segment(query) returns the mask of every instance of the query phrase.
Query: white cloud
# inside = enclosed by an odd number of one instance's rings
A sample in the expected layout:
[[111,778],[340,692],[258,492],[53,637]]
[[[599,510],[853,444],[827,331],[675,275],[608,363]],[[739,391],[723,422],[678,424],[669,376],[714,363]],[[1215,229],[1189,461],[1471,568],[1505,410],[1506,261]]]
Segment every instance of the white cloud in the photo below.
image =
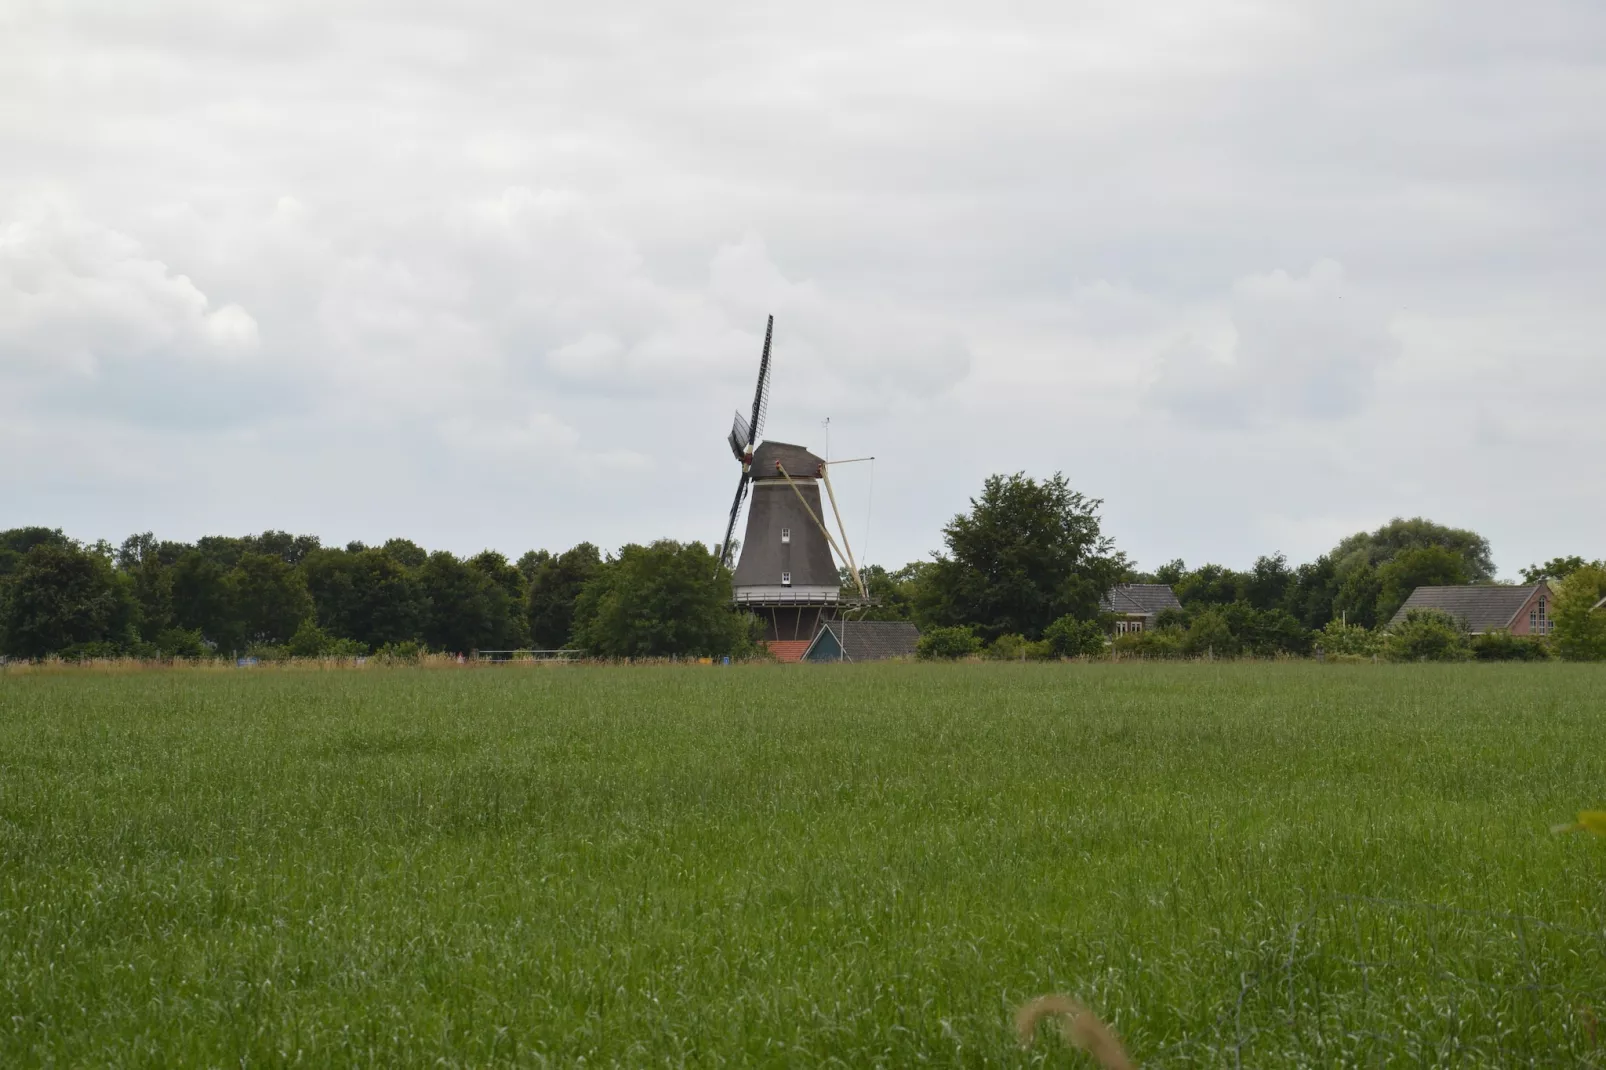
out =
[[[1582,551],[1606,524],[1593,400],[1604,392],[1597,293],[1606,288],[1606,229],[1598,192],[1606,172],[1606,10],[1590,0],[1542,0],[1519,21],[1494,0],[1189,3],[815,4],[570,5],[224,5],[154,0],[132,7],[34,6],[0,17],[0,145],[0,336],[0,405],[8,445],[53,459],[49,481],[0,465],[0,502],[92,538],[145,526],[178,536],[272,525],[371,539],[394,533],[461,550],[720,534],[734,476],[722,439],[732,409],[747,406],[766,314],[777,315],[771,433],[816,444],[830,414],[833,452],[876,453],[874,553],[892,563],[921,555],[990,470],[1066,471],[1077,486],[1106,498],[1112,530],[1141,560],[1313,553],[1362,518],[1429,512],[1481,527],[1503,559]],[[632,480],[632,496],[599,493],[610,471]]]
[[1343,266],[1331,260],[1319,260],[1303,278],[1281,270],[1240,278],[1232,289],[1231,337],[1215,345],[1189,335],[1164,352],[1152,392],[1159,402],[1177,414],[1197,423],[1235,425],[1335,419],[1356,415],[1372,396],[1378,370],[1398,356],[1401,344],[1391,332],[1388,315],[1374,298],[1348,283]]
[[87,219],[60,201],[36,200],[22,205],[0,224],[0,350],[14,367],[28,366],[35,372],[94,377],[110,362],[229,359],[256,350],[260,340],[256,321],[243,307],[230,303],[216,309],[191,279],[146,254],[135,239]]

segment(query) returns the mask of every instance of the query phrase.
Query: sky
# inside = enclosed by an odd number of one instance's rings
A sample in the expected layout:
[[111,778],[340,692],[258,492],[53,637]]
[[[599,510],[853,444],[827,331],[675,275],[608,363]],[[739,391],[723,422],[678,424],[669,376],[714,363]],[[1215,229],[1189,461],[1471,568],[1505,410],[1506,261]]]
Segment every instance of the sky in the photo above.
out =
[[1487,535],[1502,575],[1556,554],[1606,555],[1606,13],[1599,0],[1375,0],[723,3],[255,0],[0,0],[0,528],[40,523],[89,541],[148,530],[172,539],[285,528],[337,545],[399,536],[460,553],[679,539],[718,542],[739,471],[724,441],[734,410],[749,408],[767,314],[776,316],[769,437],[813,448],[876,461],[834,470],[855,554],[891,566],[928,555],[989,473],[1063,474],[1102,506],[1105,532],[1144,568],[1178,557],[1243,567],[1265,552],[1308,561],[1349,533],[1417,514]]

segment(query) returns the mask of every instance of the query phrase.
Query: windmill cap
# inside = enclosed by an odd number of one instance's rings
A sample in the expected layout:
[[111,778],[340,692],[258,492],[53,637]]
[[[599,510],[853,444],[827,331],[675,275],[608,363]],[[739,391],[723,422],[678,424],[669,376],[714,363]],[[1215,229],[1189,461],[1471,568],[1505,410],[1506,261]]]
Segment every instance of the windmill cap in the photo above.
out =
[[803,446],[766,440],[754,451],[751,471],[755,479],[777,478],[776,464],[783,466],[788,475],[794,478],[816,478],[823,460]]

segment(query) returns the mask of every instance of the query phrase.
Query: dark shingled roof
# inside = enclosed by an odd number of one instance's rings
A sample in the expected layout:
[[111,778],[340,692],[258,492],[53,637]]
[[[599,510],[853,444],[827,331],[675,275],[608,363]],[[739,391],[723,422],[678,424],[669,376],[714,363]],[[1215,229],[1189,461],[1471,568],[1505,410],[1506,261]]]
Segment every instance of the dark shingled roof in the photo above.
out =
[[1100,611],[1123,615],[1139,614],[1151,617],[1166,609],[1182,609],[1181,604],[1168,584],[1123,584],[1113,587],[1101,600]]
[[816,479],[824,459],[813,454],[803,446],[767,440],[758,446],[754,453],[751,468],[752,478],[759,480],[780,478],[776,468],[777,461],[784,466],[787,474],[794,479]]
[[842,647],[846,660],[856,662],[915,656],[919,632],[913,623],[906,621],[838,621],[824,622],[809,649],[812,653],[828,632]]
[[1392,626],[1404,620],[1410,610],[1437,610],[1457,618],[1469,632],[1478,633],[1510,627],[1519,612],[1537,590],[1548,585],[1522,585],[1485,584],[1450,586],[1425,586],[1416,588],[1388,623]]

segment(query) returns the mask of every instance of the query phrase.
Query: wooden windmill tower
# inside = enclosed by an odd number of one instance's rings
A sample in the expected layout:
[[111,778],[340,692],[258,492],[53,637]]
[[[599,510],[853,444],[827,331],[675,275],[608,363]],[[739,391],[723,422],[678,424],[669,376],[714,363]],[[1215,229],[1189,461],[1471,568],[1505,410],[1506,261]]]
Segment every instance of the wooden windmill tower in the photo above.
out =
[[[760,440],[767,411],[773,315],[768,321],[750,418],[737,413],[727,442],[743,467],[720,553],[721,565],[730,566],[732,537],[744,501],[750,492],[752,501],[733,579],[733,596],[735,603],[756,613],[765,623],[769,643],[808,643],[823,621],[836,619],[843,610],[868,604],[867,594],[852,556],[830,481],[828,463],[800,445]],[[822,482],[841,536],[840,544],[824,522],[820,489]],[[846,565],[857,589],[857,598],[843,596],[836,559]]]

